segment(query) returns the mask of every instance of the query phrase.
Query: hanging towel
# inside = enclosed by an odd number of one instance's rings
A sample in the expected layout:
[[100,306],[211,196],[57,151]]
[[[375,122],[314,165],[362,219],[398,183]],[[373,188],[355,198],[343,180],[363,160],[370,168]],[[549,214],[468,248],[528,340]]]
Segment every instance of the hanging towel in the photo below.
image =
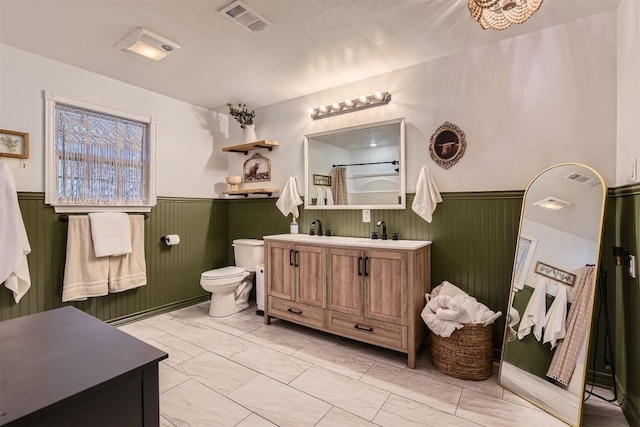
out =
[[317,188],[316,205],[325,205],[325,193],[324,188],[319,186]]
[[330,187],[327,187],[325,191],[326,193],[326,204],[329,205],[334,205],[334,201],[332,192]]
[[558,292],[553,302],[546,315],[545,320],[544,336],[543,343],[547,343],[550,342],[552,350],[557,345],[558,341],[563,339],[566,331],[565,326],[567,311],[567,293],[565,285],[558,285]]
[[595,283],[596,281],[594,275],[595,268],[592,266],[586,266],[574,272],[577,277],[574,287],[574,299],[569,310],[567,320],[565,338],[559,342],[548,369],[547,376],[558,381],[564,385],[568,385],[576,366],[578,357],[584,349],[584,342],[591,323],[591,318]]
[[108,288],[110,293],[119,292],[142,286],[147,284],[146,265],[144,243],[144,217],[141,215],[129,215],[131,234],[132,252],[121,256],[113,256],[109,257],[109,277]]
[[513,327],[520,321],[520,316],[518,311],[514,308],[510,306],[507,318],[507,342],[513,342],[517,337],[517,333]]
[[103,212],[101,213],[89,213],[91,228],[91,233],[96,257],[101,257],[131,253],[132,249],[131,242],[131,229],[129,219],[129,215],[122,213]]
[[94,246],[92,242],[89,216],[70,215],[68,219],[68,225],[66,249],[66,261],[64,274],[62,298],[63,302],[85,300],[89,297],[95,297],[107,295],[108,289],[109,257],[99,258],[95,256]]
[[542,338],[542,331],[544,324],[546,309],[546,280],[543,278],[539,278],[541,279],[536,281],[536,286],[532,294],[522,317],[518,330],[518,339],[521,340],[530,333],[532,329],[535,337],[539,342]]
[[299,217],[299,211],[297,206],[302,204],[302,200],[299,195],[296,184],[295,178],[290,177],[282,190],[281,195],[277,200],[276,205],[285,217],[292,213],[294,218]]
[[428,168],[424,166],[419,173],[416,185],[416,194],[412,206],[413,211],[429,223],[431,223],[433,213],[437,207],[437,203],[442,202],[442,198],[438,190],[434,180]]
[[5,286],[13,292],[14,300],[17,304],[30,287],[31,283],[27,257],[31,250],[23,220],[18,202],[16,187],[10,167],[4,163],[0,163],[0,253],[0,283],[4,282]]

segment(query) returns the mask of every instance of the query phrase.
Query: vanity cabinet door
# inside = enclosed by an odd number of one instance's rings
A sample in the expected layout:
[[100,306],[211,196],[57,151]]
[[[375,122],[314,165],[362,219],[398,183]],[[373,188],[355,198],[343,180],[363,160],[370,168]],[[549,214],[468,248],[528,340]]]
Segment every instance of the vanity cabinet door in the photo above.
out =
[[329,248],[328,257],[329,262],[327,282],[328,284],[328,308],[333,311],[360,316],[363,314],[363,288],[364,262],[363,251],[353,249]]
[[368,318],[407,326],[407,260],[406,253],[402,251],[368,250],[364,254],[365,265],[364,278],[364,316]]
[[300,245],[296,245],[294,249],[294,261],[295,277],[297,286],[296,301],[303,304],[326,308],[326,249],[321,247]]
[[293,243],[285,242],[269,242],[266,244],[267,278],[267,292],[269,296],[273,296],[282,299],[293,301],[295,300],[294,273],[295,256]]

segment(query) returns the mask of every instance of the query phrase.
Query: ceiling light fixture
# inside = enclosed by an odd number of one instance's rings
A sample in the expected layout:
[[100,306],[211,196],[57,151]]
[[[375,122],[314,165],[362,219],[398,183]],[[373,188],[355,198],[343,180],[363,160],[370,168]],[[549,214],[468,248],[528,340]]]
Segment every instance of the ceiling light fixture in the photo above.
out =
[[557,198],[556,197],[548,196],[543,199],[538,201],[532,204],[535,206],[551,210],[558,210],[571,205],[571,203]]
[[378,91],[371,95],[368,96],[362,95],[354,99],[347,99],[343,102],[334,102],[329,105],[322,105],[318,107],[308,109],[311,118],[315,120],[332,116],[360,110],[373,107],[384,105],[389,103],[391,99],[389,92],[382,92]]
[[163,59],[169,54],[181,48],[180,45],[156,34],[144,28],[140,27],[123,38],[115,47],[120,50],[126,53],[131,54],[138,58],[145,60],[159,61]]
[[491,29],[502,30],[507,28],[513,24],[519,24],[524,22],[530,18],[541,6],[543,0],[468,0],[468,8],[472,17],[480,24],[483,29]]

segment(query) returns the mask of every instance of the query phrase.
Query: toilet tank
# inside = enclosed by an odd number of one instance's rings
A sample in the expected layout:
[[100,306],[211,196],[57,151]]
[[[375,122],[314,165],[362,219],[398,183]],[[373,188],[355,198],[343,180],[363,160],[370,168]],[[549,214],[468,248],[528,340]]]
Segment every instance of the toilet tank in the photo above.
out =
[[256,265],[264,262],[264,244],[263,240],[255,239],[235,239],[233,243],[235,259],[235,265],[251,272],[256,271]]

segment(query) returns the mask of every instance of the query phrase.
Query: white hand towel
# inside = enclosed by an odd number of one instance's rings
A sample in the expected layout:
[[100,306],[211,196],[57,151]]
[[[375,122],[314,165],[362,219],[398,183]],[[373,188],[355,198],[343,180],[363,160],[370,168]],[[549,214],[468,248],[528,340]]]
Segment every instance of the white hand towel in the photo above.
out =
[[521,320],[518,330],[518,339],[521,340],[533,330],[534,335],[539,342],[542,338],[542,330],[544,325],[546,309],[546,280],[537,280],[535,288],[531,296]]
[[89,213],[89,217],[91,226],[91,233],[96,257],[100,257],[120,255],[131,253],[132,249],[131,240],[131,228],[128,214],[124,213],[116,213],[104,212],[102,213]]
[[144,244],[144,217],[141,215],[129,215],[132,239],[132,253],[119,256],[115,256],[109,257],[109,282],[108,287],[110,293],[119,292],[142,286],[147,284],[146,267]]
[[325,195],[324,188],[322,187],[317,187],[316,205],[325,205]]
[[433,214],[436,208],[438,203],[442,202],[442,198],[438,190],[434,180],[428,168],[424,166],[419,173],[416,185],[416,194],[412,206],[413,211],[415,212],[427,222],[431,223]]
[[279,198],[275,204],[285,217],[289,215],[289,214],[293,214],[294,218],[299,217],[299,211],[297,206],[303,203],[301,199],[297,190],[295,178],[290,177],[284,187]]
[[330,187],[327,187],[325,191],[326,193],[326,204],[329,205],[334,205],[333,195]]
[[567,303],[567,293],[565,285],[558,285],[558,292],[549,310],[546,315],[545,320],[544,338],[543,343],[550,342],[552,350],[557,345],[558,341],[564,338],[566,331]]
[[14,299],[17,304],[30,287],[31,282],[27,259],[27,255],[31,250],[18,202],[16,187],[10,167],[4,163],[0,163],[0,253],[0,283],[5,282],[5,286],[13,292]]

